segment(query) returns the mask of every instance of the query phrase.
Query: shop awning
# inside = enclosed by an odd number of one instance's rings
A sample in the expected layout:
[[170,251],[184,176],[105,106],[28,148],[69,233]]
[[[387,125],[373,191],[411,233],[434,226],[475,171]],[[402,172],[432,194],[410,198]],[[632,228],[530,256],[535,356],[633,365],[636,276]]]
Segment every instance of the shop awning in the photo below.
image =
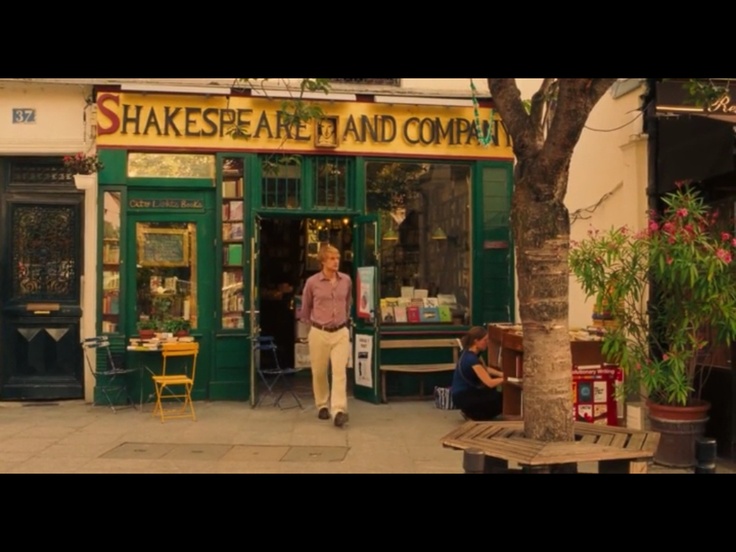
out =
[[[673,189],[677,180],[702,180],[734,171],[734,157],[736,113],[727,112],[730,99],[725,100],[719,104],[719,111],[711,111],[694,106],[684,86],[684,81],[664,81],[657,84],[657,95],[658,135],[656,156],[657,170],[657,193],[664,193]],[[734,87],[734,98],[736,98],[736,87]]]

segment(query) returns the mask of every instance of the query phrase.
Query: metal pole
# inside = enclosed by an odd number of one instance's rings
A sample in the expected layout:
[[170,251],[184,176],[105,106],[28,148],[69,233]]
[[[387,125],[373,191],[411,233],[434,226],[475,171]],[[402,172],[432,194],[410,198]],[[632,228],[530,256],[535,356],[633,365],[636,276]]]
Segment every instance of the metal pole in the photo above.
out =
[[712,438],[700,437],[696,439],[696,459],[697,463],[693,473],[699,474],[704,473],[716,473],[716,459],[717,453],[716,440]]
[[484,452],[478,449],[473,448],[464,450],[463,457],[463,463],[464,473],[468,474],[469,473],[484,473],[485,457]]

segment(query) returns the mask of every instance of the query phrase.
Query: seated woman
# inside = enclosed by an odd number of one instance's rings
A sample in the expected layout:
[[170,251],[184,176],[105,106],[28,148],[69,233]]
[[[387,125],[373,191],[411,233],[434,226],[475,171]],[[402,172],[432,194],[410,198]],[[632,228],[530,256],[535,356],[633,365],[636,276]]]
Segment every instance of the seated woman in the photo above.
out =
[[462,339],[463,350],[453,375],[452,386],[452,396],[453,402],[461,411],[466,418],[475,421],[491,421],[502,413],[502,399],[501,394],[497,388],[503,381],[503,375],[501,371],[487,366],[479,354],[488,348],[488,333],[486,329],[478,326],[471,328]]

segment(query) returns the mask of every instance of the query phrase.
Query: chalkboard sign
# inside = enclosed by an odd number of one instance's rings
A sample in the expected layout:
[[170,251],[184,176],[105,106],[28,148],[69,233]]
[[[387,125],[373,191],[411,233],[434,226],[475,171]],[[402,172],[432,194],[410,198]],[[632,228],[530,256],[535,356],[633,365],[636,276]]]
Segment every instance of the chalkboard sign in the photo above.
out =
[[189,238],[187,229],[158,229],[146,228],[138,231],[138,258],[140,266],[177,267],[189,266]]

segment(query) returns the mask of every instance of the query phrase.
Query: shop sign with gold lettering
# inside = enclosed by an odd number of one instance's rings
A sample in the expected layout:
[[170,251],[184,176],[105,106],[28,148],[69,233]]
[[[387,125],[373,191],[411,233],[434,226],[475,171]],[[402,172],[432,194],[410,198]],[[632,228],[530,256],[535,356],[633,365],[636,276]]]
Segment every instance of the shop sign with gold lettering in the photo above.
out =
[[204,202],[199,199],[141,199],[135,198],[128,201],[129,208],[145,210],[150,209],[174,209],[178,210],[185,209],[193,209],[200,210],[204,208]]
[[322,151],[357,154],[378,154],[496,159],[513,159],[513,154],[509,136],[499,116],[488,108],[480,108],[481,129],[484,136],[490,131],[494,137],[489,145],[483,145],[479,139],[472,107],[402,105],[361,102],[314,102],[322,107],[325,117],[292,127],[288,125],[281,111],[281,102],[264,98],[207,96],[161,95],[109,92],[100,92],[97,96],[97,146],[102,147],[127,147],[151,151],[161,148],[184,148],[193,150],[243,151],[276,149],[293,153]]

